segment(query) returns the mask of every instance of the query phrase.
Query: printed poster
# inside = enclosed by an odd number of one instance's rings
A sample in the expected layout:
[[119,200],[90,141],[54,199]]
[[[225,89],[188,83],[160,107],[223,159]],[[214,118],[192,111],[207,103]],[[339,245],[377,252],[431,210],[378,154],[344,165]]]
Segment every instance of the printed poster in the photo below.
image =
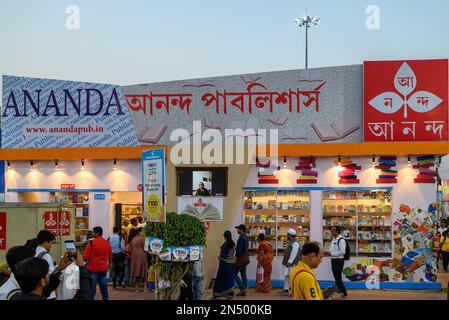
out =
[[165,194],[165,149],[155,149],[153,150],[146,150],[142,152],[142,168],[144,211],[147,217],[147,222],[161,222],[165,223],[166,219]]
[[56,236],[71,236],[70,230],[71,216],[70,212],[66,211],[62,211],[58,219],[58,211],[46,211],[44,214],[44,225],[45,229],[50,231]]
[[223,197],[178,197],[178,213],[185,214],[189,214],[194,216],[201,220],[206,221],[223,221]]

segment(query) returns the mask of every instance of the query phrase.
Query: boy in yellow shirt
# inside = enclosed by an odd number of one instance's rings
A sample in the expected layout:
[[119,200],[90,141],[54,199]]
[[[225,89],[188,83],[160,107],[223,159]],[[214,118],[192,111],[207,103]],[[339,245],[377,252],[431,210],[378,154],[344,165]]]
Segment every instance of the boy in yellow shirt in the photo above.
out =
[[302,258],[298,265],[290,272],[290,282],[291,294],[294,300],[323,300],[323,295],[316,279],[316,276],[312,269],[317,268],[320,264],[323,256],[323,252],[319,243],[315,242],[305,243],[302,249]]

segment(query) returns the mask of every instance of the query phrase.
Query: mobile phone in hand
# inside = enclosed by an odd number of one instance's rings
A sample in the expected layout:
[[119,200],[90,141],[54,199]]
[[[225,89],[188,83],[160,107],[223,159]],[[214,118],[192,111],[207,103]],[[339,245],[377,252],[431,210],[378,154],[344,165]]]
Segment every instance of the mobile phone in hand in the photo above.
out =
[[76,243],[72,240],[66,240],[64,241],[67,254],[68,259],[71,261],[75,261],[77,257],[77,252],[75,244]]

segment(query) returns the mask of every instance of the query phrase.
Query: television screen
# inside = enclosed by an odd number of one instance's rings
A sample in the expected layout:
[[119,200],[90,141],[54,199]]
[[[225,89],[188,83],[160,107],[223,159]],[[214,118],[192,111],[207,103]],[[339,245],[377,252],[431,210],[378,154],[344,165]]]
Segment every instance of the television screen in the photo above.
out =
[[178,183],[177,196],[226,196],[227,192],[227,168],[177,168],[177,175]]

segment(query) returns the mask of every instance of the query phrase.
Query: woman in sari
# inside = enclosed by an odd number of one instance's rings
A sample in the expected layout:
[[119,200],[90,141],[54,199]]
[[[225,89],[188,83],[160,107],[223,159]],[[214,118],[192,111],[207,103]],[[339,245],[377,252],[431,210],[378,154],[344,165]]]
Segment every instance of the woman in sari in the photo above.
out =
[[273,258],[273,250],[271,245],[265,238],[265,236],[262,232],[258,237],[260,243],[258,249],[258,254],[257,258],[258,262],[258,269],[261,268],[263,269],[263,282],[257,281],[256,288],[258,292],[266,293],[270,292],[272,288],[271,283],[272,264]]
[[225,241],[221,247],[220,255],[218,256],[219,262],[219,266],[213,289],[213,299],[223,297],[231,300],[234,296],[234,284],[235,262],[235,244],[232,239],[232,235],[229,230],[224,233]]

